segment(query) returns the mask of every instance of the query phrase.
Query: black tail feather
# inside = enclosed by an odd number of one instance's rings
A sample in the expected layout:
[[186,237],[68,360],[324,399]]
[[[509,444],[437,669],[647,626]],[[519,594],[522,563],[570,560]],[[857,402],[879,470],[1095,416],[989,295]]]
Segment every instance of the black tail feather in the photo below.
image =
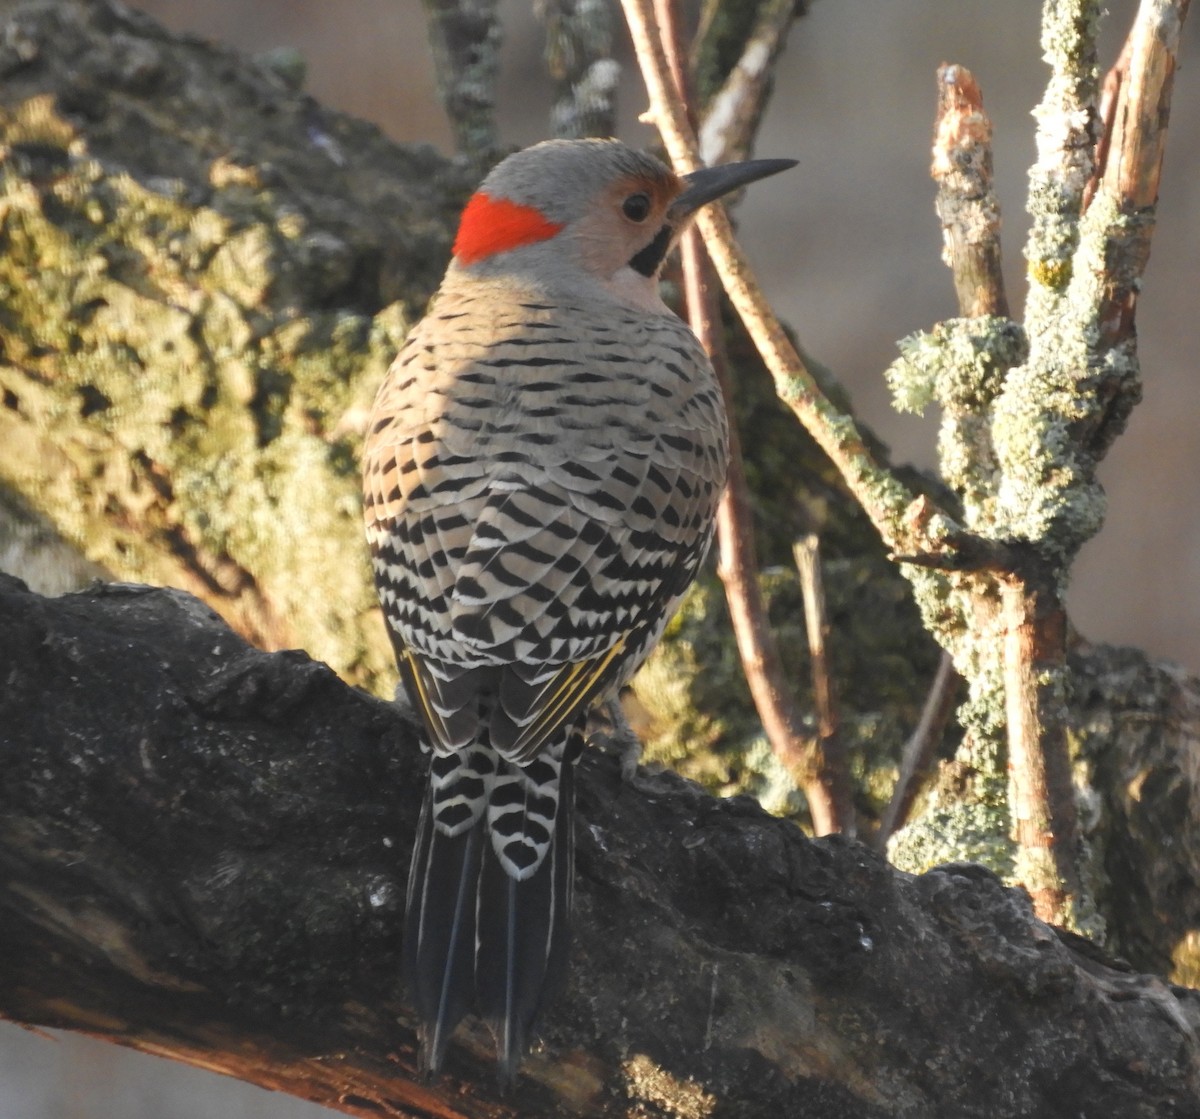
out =
[[[459,835],[449,836],[435,826],[433,793],[427,787],[409,878],[403,967],[420,1022],[421,1070],[438,1072],[456,1024],[473,1008],[488,1022],[495,1036],[500,1080],[506,1086],[512,1083],[528,1045],[537,1016],[566,970],[573,885],[574,839],[573,822],[574,764],[583,741],[574,731],[558,779],[557,803],[547,851],[531,875],[519,881],[497,855],[486,809]],[[527,826],[533,828],[548,800],[533,784],[524,785],[524,809],[515,783],[504,787],[505,819],[531,812]],[[511,850],[511,834],[501,849]]]
[[569,943],[569,920],[573,882],[574,835],[573,830],[573,765],[567,764],[562,767],[553,842],[543,862],[529,879],[518,881],[506,873],[488,844],[483,857],[480,878],[477,951],[475,964],[477,1005],[480,1015],[488,1021],[496,1040],[498,1070],[502,1084],[511,1084],[528,1045],[536,1018],[565,972]]
[[474,962],[477,886],[486,825],[483,818],[461,835],[449,837],[435,830],[429,791],[423,805],[409,878],[404,953],[405,976],[421,1021],[420,1042],[422,1071],[437,1072],[454,1029],[472,1004],[474,996]]

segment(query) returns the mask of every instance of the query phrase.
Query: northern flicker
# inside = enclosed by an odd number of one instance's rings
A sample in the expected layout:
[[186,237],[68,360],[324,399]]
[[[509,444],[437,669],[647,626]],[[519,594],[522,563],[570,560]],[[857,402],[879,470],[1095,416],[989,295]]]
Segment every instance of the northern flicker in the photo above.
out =
[[425,318],[413,329],[377,395],[364,453],[365,518],[375,577],[407,697],[422,719],[431,765],[408,887],[404,961],[421,1026],[422,1064],[436,1071],[456,1023],[472,1008],[492,1025],[502,1080],[512,1080],[547,989],[564,966],[573,877],[572,782],[589,706],[617,694],[654,646],[708,550],[727,465],[727,422],[719,388],[699,341],[658,296],[658,274],[682,227],[698,207],[744,184],[792,166],[793,161],[761,160],[676,175],[658,160],[615,141],[549,141],[509,156],[493,170],[465,207],[447,274]]

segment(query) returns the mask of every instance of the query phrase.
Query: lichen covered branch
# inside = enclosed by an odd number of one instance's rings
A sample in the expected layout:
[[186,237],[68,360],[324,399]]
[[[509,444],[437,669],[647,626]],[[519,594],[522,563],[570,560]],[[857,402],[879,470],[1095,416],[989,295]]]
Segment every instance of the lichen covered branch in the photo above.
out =
[[498,12],[498,0],[423,0],[437,78],[439,95],[454,133],[458,150],[477,168],[484,168],[499,151],[495,119],[496,85],[499,73],[501,29]]
[[788,32],[798,13],[797,0],[765,0],[760,8],[737,61],[720,87],[708,99],[698,136],[701,159],[710,166],[748,158],[772,87],[774,64],[785,45]]
[[487,1027],[469,1022],[435,1080],[417,1072],[413,1023],[398,977],[405,873],[419,808],[421,753],[396,708],[363,695],[299,653],[264,654],[247,646],[198,601],[176,591],[124,585],[44,600],[0,575],[0,662],[10,666],[0,696],[0,936],[0,1017],[74,1030],[249,1080],[363,1118],[511,1119],[570,1115],[606,1119],[643,1115],[892,1119],[935,1114],[1062,1117],[1062,1069],[1072,1070],[1071,1115],[1190,1116],[1171,1102],[1196,1099],[1200,1088],[1200,997],[1085,957],[1033,918],[1025,899],[979,868],[947,867],[919,877],[900,875],[856,843],[816,841],[740,799],[717,799],[669,773],[622,783],[614,760],[592,752],[581,761],[573,958],[566,990],[547,1008],[541,1040],[510,1095],[498,1094]]
[[[1100,931],[1079,875],[1079,845],[1064,720],[1071,682],[1066,653],[1065,579],[1079,546],[1099,529],[1105,509],[1095,467],[1140,395],[1132,310],[1148,253],[1175,59],[1186,1],[1146,0],[1107,87],[1106,135],[1096,137],[1098,4],[1083,0],[1046,0],[1041,43],[1052,73],[1038,111],[1038,159],[1031,173],[1028,209],[1034,221],[1026,250],[1031,283],[1024,328],[982,313],[1000,306],[998,212],[988,200],[990,172],[986,120],[975,84],[958,68],[943,68],[939,76],[939,111],[934,170],[962,317],[902,342],[902,357],[888,372],[899,406],[919,409],[934,399],[945,409],[939,447],[943,475],[962,498],[964,523],[987,539],[1004,543],[1012,562],[990,579],[950,576],[944,586],[928,585],[921,606],[971,683],[972,699],[964,710],[967,732],[960,759],[971,758],[982,781],[994,787],[1003,779],[1004,743],[1011,774],[1010,802],[1016,846],[1011,873],[1031,890],[1043,917]],[[921,848],[916,832],[899,838],[902,850]]]
[[556,85],[556,99],[551,112],[551,132],[557,138],[575,138],[616,135],[616,100],[622,68],[613,56],[613,7],[610,0],[540,0],[534,8],[544,24],[546,37],[545,56],[548,69]]

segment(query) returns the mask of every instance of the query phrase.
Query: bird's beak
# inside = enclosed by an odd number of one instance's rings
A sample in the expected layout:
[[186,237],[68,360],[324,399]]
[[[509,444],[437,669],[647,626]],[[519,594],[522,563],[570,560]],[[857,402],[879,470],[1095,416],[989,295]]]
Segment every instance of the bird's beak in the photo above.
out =
[[778,173],[796,165],[797,161],[789,159],[763,159],[721,165],[709,168],[702,168],[682,177],[685,186],[683,192],[674,200],[667,213],[668,222],[676,222],[685,219],[704,205],[730,192],[755,181]]

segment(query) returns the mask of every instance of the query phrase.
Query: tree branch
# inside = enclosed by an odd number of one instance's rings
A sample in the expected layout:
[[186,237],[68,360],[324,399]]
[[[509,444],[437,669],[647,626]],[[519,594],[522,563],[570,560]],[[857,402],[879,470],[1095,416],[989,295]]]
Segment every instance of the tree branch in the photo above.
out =
[[542,1039],[511,1098],[496,1095],[487,1029],[470,1021],[451,1050],[447,1074],[427,1084],[416,1077],[413,1025],[397,983],[403,884],[418,809],[421,761],[410,731],[391,707],[347,687],[301,653],[258,653],[184,593],[118,585],[47,601],[0,576],[0,742],[6,762],[0,775],[0,1013],[17,1022],[67,1028],[288,1091],[352,1115],[465,1117],[681,1113],[716,1118],[802,1113],[809,1119],[969,1116],[1185,1116],[1200,1090],[1200,996],[1113,969],[1061,940],[1031,916],[1026,899],[978,868],[947,867],[919,877],[900,875],[856,843],[811,840],[742,799],[721,802],[669,773],[622,784],[615,760],[590,754],[581,769],[576,940],[568,985],[546,1014]]
[[1109,259],[1116,257],[1109,272],[1099,315],[1105,346],[1119,346],[1132,335],[1139,282],[1148,261],[1167,134],[1170,103],[1183,23],[1191,0],[1142,0],[1121,59],[1126,66],[1115,98],[1110,132],[1097,173],[1101,178],[1101,192],[1115,200],[1120,217],[1109,233]]
[[[613,763],[590,755],[583,763],[574,969],[514,1098],[495,1096],[486,1031],[468,1022],[443,1080],[414,1082],[412,1025],[396,982],[402,888],[420,785],[416,750],[394,710],[349,689],[302,654],[255,652],[186,594],[120,586],[46,602],[0,579],[0,938],[0,1012],[15,1020],[72,1028],[312,1098],[354,1115],[535,1116],[552,1114],[857,1117],[1145,1115],[1189,1118],[1197,1095],[1196,996],[1108,966],[1033,920],[1025,900],[977,868],[950,866],[916,877],[895,874],[856,843],[808,840],[743,800],[716,801],[666,774],[622,786]],[[412,313],[444,257],[457,184],[441,161],[381,143],[376,131],[316,107],[226,51],[169,36],[144,17],[103,0],[24,5],[0,41],[12,191],[5,229],[10,294],[39,301],[36,330],[74,332],[39,349],[5,323],[4,469],[43,468],[10,447],[48,445],[50,465],[25,490],[53,490],[61,516],[99,516],[77,535],[110,533],[113,557],[204,530],[203,570],[225,580],[251,525],[324,610],[330,595],[312,593],[314,565],[328,565],[357,588],[358,569],[330,556],[334,531],[313,534],[314,463],[346,467],[355,396],[340,389],[371,377],[330,354],[386,351],[403,326],[398,290]],[[1194,805],[1195,681],[1168,688],[1165,673],[1141,662],[1135,690],[1120,709],[1095,685],[1091,724],[1117,728],[1092,757],[1114,825],[1103,852],[1136,904],[1114,899],[1127,941],[1169,961],[1196,922],[1187,904],[1195,872]],[[161,493],[178,445],[219,431],[197,403],[213,395],[252,444],[213,458],[180,464],[191,487]],[[104,404],[104,392],[128,392],[112,352],[146,355],[145,369],[187,378],[184,405],[143,391]],[[21,253],[41,241],[104,263],[53,287]],[[70,454],[116,435],[111,474],[99,479]],[[381,229],[405,251],[385,268],[377,249]],[[233,507],[246,462],[257,502]],[[281,356],[310,369],[280,387]],[[306,307],[313,332],[296,340],[295,301]],[[295,510],[318,555],[296,551]],[[239,127],[262,161],[237,156]],[[204,261],[199,282],[176,254]],[[194,187],[212,205],[183,205]],[[84,304],[54,302],[64,286]],[[186,90],[164,107],[162,88]]]
[[720,87],[708,99],[698,134],[699,151],[705,164],[712,166],[748,158],[771,90],[775,62],[785,46],[788,31],[800,12],[797,0],[765,0],[748,35],[740,56]]
[[545,56],[548,70],[557,87],[557,97],[551,112],[551,134],[557,138],[605,137],[616,134],[616,100],[622,68],[613,56],[613,26],[617,15],[610,0],[542,0],[534,9],[545,26],[546,36]]
[[[816,835],[855,834],[856,826],[848,772],[833,743],[807,732],[782,663],[760,585],[752,507],[733,405],[734,393],[722,335],[712,266],[695,227],[686,230],[681,241],[683,283],[688,320],[712,362],[730,418],[730,461],[726,485],[716,515],[718,574],[724,586],[731,623],[745,677],[772,752],[805,795]],[[680,102],[688,108],[690,83],[675,0],[655,0],[656,21],[664,53]]]
[[944,651],[925,701],[917,726],[906,742],[892,796],[881,820],[875,842],[876,849],[886,850],[887,842],[897,829],[905,825],[921,784],[933,764],[937,745],[953,713],[962,679],[954,668],[952,658]]
[[499,56],[501,33],[496,0],[423,0],[437,77],[439,95],[454,133],[458,150],[478,170],[485,169],[499,151],[495,121],[496,84],[500,66]]
[[943,64],[938,70],[938,102],[934,133],[932,174],[939,187],[936,208],[943,227],[943,259],[952,271],[961,316],[971,318],[985,316],[1007,317],[1009,313],[1004,287],[1000,246],[1000,209],[993,190],[991,123],[983,109],[982,96],[973,75],[963,67]]
[[813,749],[817,777],[838,817],[845,821],[837,830],[850,835],[857,835],[852,786],[845,748],[840,735],[840,721],[837,699],[827,648],[829,631],[818,537],[812,533],[794,543],[793,554],[801,588],[816,720],[816,740]]
[[[1000,596],[1000,618],[1004,636],[1001,656],[1013,832],[1017,848],[1017,876],[1034,898],[1035,909],[1043,919],[1065,925],[1078,918],[1072,906],[1083,905],[1078,826],[1064,726],[1065,612],[1052,578],[1034,550],[1013,548],[1014,562],[999,583],[971,583],[974,598]],[[1000,211],[992,187],[991,128],[974,75],[961,66],[941,66],[939,72],[932,174],[938,185],[937,209],[945,235],[944,259],[952,271],[961,314],[965,320],[1007,315],[1000,251]],[[961,464],[957,474],[969,516],[995,500],[996,459],[991,428],[993,417],[987,401],[943,393],[944,419],[938,448],[944,465]]]

